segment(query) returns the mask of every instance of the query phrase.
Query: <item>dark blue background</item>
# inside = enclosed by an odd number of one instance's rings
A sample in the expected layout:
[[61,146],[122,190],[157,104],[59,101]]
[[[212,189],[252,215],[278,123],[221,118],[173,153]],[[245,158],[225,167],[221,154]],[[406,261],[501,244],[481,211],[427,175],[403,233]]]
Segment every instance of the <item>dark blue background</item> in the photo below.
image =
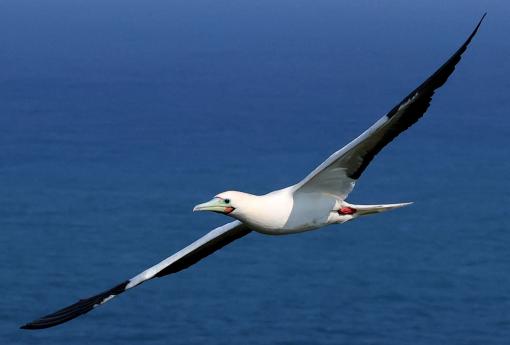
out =
[[[268,1],[47,1],[5,0],[0,2],[0,306],[0,335],[2,344],[397,344],[507,344],[510,337],[509,135],[510,7],[506,1]],[[416,201],[412,207],[315,232],[283,237],[249,235],[185,272],[145,284],[85,316],[57,328],[35,332],[18,330],[19,325],[121,282],[176,251],[229,219],[215,214],[191,214],[192,207],[229,188],[261,194],[297,182],[326,157],[363,131],[438,67],[462,43],[485,10],[489,16],[450,81],[438,93],[426,117],[381,153],[362,177],[349,201],[357,203]]]

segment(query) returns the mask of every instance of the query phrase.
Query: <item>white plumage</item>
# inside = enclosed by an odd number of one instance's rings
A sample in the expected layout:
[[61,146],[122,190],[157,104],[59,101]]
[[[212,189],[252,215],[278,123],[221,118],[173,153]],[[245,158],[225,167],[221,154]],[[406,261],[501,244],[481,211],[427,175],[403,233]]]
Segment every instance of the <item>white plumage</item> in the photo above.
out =
[[428,108],[435,90],[442,86],[454,70],[456,65],[477,31],[485,14],[467,40],[436,72],[366,131],[347,145],[333,154],[301,181],[295,185],[260,196],[231,191],[218,194],[213,200],[195,207],[195,211],[213,211],[228,215],[238,220],[217,228],[178,252],[130,279],[104,292],[88,298],[22,326],[25,329],[38,329],[51,327],[63,323],[83,314],[108,301],[117,295],[146,281],[156,277],[160,277],[183,270],[233,241],[248,234],[253,230],[266,234],[281,235],[317,229],[330,224],[342,223],[368,214],[377,213],[405,206],[410,203],[371,205],[353,205],[345,200],[354,187],[356,181],[375,156],[382,148],[422,117]]

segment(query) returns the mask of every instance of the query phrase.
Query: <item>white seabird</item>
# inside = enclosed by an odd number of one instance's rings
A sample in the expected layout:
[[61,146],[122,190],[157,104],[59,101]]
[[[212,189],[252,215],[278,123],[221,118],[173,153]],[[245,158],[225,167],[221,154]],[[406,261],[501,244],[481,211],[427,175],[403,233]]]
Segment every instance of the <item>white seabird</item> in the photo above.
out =
[[165,276],[185,269],[233,241],[246,235],[253,230],[264,234],[281,235],[306,231],[320,228],[330,224],[343,223],[361,216],[382,212],[405,206],[410,203],[371,205],[353,205],[344,200],[352,190],[356,181],[377,153],[392,140],[422,117],[428,108],[435,90],[442,86],[454,70],[456,65],[477,31],[485,15],[485,13],[472,33],[461,47],[436,72],[366,131],[347,145],[333,154],[301,181],[295,185],[260,196],[234,191],[220,193],[210,201],[196,206],[194,211],[212,211],[228,215],[236,220],[213,230],[187,247],[130,279],[104,292],[89,298],[83,299],[74,304],[22,326],[25,329],[39,329],[51,327],[68,321],[93,309],[125,291],[153,278]]

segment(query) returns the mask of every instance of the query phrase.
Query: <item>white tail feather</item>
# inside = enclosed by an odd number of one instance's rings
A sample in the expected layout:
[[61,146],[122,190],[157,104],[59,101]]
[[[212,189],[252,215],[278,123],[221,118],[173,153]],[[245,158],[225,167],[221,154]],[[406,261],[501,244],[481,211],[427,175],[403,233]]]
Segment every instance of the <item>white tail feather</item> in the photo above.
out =
[[413,203],[414,202],[407,202],[405,203],[388,204],[372,205],[358,205],[350,204],[349,206],[355,209],[357,214],[360,215],[366,215],[375,213],[379,213],[407,206]]

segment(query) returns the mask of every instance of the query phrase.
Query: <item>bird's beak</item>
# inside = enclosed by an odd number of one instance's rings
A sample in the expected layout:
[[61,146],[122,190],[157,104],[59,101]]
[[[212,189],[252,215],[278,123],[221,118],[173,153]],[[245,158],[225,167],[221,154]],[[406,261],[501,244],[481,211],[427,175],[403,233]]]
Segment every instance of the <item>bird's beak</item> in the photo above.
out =
[[210,211],[224,214],[228,214],[232,212],[234,208],[226,204],[225,203],[223,199],[219,198],[213,198],[213,199],[205,203],[200,204],[196,205],[193,209],[194,212],[199,211]]

